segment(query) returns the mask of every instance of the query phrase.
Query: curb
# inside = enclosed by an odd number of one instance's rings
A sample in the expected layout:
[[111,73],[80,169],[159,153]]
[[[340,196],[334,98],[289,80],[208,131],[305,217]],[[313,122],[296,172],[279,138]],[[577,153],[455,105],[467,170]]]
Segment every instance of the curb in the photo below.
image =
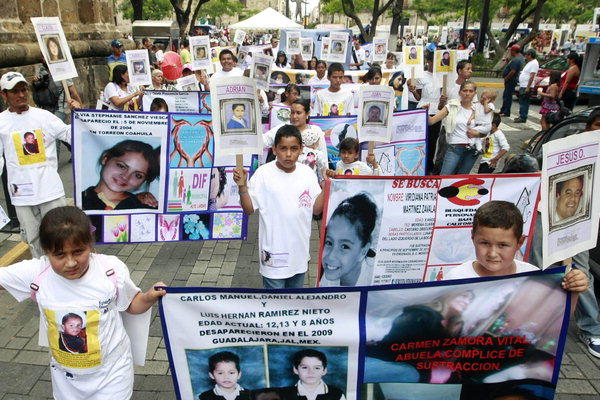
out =
[[478,88],[481,87],[500,88],[504,88],[504,84],[500,82],[491,82],[475,81],[475,83]]
[[22,241],[18,243],[14,247],[0,258],[0,267],[5,267],[13,264],[15,260],[19,258],[23,253],[29,249],[29,247],[26,243]]

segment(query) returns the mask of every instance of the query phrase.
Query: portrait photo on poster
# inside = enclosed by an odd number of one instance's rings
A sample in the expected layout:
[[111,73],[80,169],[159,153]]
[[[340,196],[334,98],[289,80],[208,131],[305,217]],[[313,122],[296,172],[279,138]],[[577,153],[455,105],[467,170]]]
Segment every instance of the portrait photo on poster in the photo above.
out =
[[144,75],[147,73],[146,70],[145,60],[140,60],[138,61],[134,61],[132,62],[133,70],[133,75]]
[[268,81],[268,76],[267,74],[269,67],[268,65],[260,63],[255,63],[254,68],[254,73],[253,75],[255,79],[263,80],[264,81]]
[[37,138],[36,139],[35,133],[28,131],[23,136],[23,151],[24,155],[28,155],[39,154],[40,150],[39,149]]
[[289,47],[295,49],[297,49],[299,47],[299,43],[297,38],[290,38],[289,41]]
[[200,45],[194,47],[193,51],[195,55],[195,59],[198,60],[207,59],[208,54],[207,47],[208,46]]
[[55,63],[62,62],[66,61],[65,53],[62,48],[60,37],[58,34],[53,34],[49,35],[42,35],[41,37],[46,49],[48,56],[47,63]]
[[387,122],[387,104],[382,102],[376,101],[366,101],[363,106],[363,116],[364,125],[385,125]]
[[84,135],[89,145],[83,147],[82,161],[80,169],[82,178],[81,206],[82,210],[110,210],[159,209],[160,185],[156,182],[160,177],[161,137],[150,137],[130,139],[119,136],[101,136],[89,135]]
[[409,59],[414,60],[418,59],[417,58],[417,48],[415,46],[411,46],[409,52]]
[[254,114],[254,103],[249,100],[220,100],[221,120],[221,135],[238,135],[253,134],[256,130],[256,122],[253,116]]
[[556,174],[549,177],[549,217],[550,221],[549,228],[550,232],[572,225],[580,221],[586,220],[591,217],[591,208],[592,186],[594,169],[592,164],[569,171]]
[[375,53],[378,54],[385,54],[386,52],[386,50],[384,44],[379,44],[376,46]]
[[450,66],[451,59],[450,58],[450,52],[448,51],[443,51],[442,54],[440,61],[440,66],[445,67]]
[[344,44],[342,41],[334,40],[333,39],[331,47],[332,45],[331,53],[334,54],[342,54],[344,50]]
[[88,352],[86,328],[86,311],[76,312],[60,311],[56,313],[58,330],[59,334],[58,341],[58,347],[60,351],[80,354]]

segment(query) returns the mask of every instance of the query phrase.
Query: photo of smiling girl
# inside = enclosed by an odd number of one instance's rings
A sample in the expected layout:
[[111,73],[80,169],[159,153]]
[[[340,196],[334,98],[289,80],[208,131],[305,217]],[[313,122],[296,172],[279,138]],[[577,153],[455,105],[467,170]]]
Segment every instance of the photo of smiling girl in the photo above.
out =
[[116,144],[111,148],[103,152],[98,161],[100,168],[100,179],[97,185],[89,187],[82,193],[82,209],[87,210],[117,210],[146,208],[157,209],[158,203],[152,193],[134,194],[144,184],[149,184],[159,176],[160,170],[159,158],[160,152],[160,147],[154,149],[150,144],[135,140],[125,140]]
[[373,234],[378,218],[378,208],[372,196],[368,193],[363,191],[345,199],[337,206],[327,224],[322,256],[322,271],[319,286],[357,286],[370,285],[372,280],[373,259],[376,253],[373,249]]

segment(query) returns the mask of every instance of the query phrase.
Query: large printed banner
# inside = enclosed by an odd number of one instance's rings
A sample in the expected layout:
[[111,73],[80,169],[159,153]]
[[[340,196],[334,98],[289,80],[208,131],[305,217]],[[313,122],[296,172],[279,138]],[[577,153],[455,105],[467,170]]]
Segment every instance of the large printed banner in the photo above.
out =
[[[240,208],[237,188],[233,181],[234,157],[215,154],[214,137],[212,129],[212,116],[195,114],[141,113],[78,110],[73,112],[73,134],[75,185],[75,202],[92,218],[97,242],[116,243],[222,239],[245,239],[247,229],[247,219]],[[244,158],[244,165],[251,166],[251,156]]]
[[[391,142],[375,146],[375,155],[381,170],[381,175],[388,176],[406,176],[425,175],[426,154],[427,122],[426,110],[412,110],[394,113],[391,121],[392,131]],[[340,117],[311,117],[310,123],[319,126],[325,134],[329,160],[335,163],[339,158],[339,144],[346,136],[358,139],[357,124],[357,116],[342,116]],[[367,149],[362,150],[361,159],[366,159]]]
[[542,175],[543,183],[541,208],[542,214],[544,267],[559,262],[596,246],[600,213],[600,203],[597,190],[600,185],[600,176],[598,169],[600,154],[600,142],[598,138],[599,130],[574,135],[546,143],[543,147],[544,158]]
[[[445,273],[456,266],[476,258],[471,236],[473,215],[479,206],[490,200],[502,200],[514,202],[522,212],[525,224],[523,231],[528,237],[533,228],[532,219],[535,214],[540,185],[540,174],[511,175],[491,175],[434,177],[378,178],[342,177],[332,180],[324,214],[326,225],[321,235],[321,244],[319,261],[319,286],[351,286],[374,285],[442,280]],[[344,252],[339,250],[343,243],[357,243]],[[518,255],[522,260],[527,254],[527,247]]]
[[155,111],[154,108],[165,103],[167,107],[167,112],[176,113],[192,113],[209,114],[212,112],[210,92],[187,91],[154,90],[145,90],[143,98],[143,109],[147,111]]
[[[514,277],[492,278],[378,287],[279,290],[195,288],[167,288],[167,294],[160,301],[160,311],[175,390],[179,399],[214,398],[213,391],[238,384],[243,388],[242,398],[260,398],[263,393],[274,399],[298,399],[298,385],[318,388],[316,393],[327,392],[331,399],[349,399],[396,398],[401,392],[405,399],[482,399],[497,390],[526,391],[548,400],[553,398],[558,376],[568,323],[569,298],[559,285],[565,269],[524,274]],[[235,367],[227,380],[221,379],[209,366],[209,359],[216,360],[220,370]]]

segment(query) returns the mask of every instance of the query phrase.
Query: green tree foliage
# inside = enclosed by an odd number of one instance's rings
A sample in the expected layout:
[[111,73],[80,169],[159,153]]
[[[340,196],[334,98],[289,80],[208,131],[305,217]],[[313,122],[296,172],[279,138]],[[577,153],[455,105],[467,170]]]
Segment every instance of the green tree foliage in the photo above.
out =
[[134,9],[133,2],[129,0],[123,0],[119,5],[119,10],[123,12],[124,17],[132,21],[137,19],[154,20],[161,20],[166,17],[169,16],[172,11],[171,3],[167,0],[153,0],[135,1],[137,7],[141,10],[141,16],[134,15]]
[[[396,0],[326,0],[322,2],[324,4],[321,10],[324,14],[334,15],[342,13],[354,21],[366,41],[370,41],[376,31],[377,24],[379,17],[389,10]],[[358,15],[358,13],[366,11],[371,12],[372,17],[371,21],[362,21]],[[371,29],[368,35],[364,28],[367,23],[371,25]]]
[[579,0],[575,1],[571,0],[550,0],[544,5],[543,14],[545,19],[549,22],[564,23],[568,23],[573,20],[578,24],[586,24],[591,23],[593,16],[593,9],[598,6],[598,2],[595,0]]
[[[451,19],[455,19],[458,15],[464,13],[464,1],[454,0],[414,0],[410,5],[408,9],[416,13],[416,16],[420,19],[424,20],[429,25],[435,25],[444,24]],[[474,1],[470,3],[477,3]]]
[[[217,26],[221,20],[221,16],[225,15],[230,16],[240,13],[244,8],[243,4],[239,1],[219,0],[210,0],[200,8],[199,16],[208,17],[208,15]],[[249,12],[245,12],[246,15],[251,16]]]

